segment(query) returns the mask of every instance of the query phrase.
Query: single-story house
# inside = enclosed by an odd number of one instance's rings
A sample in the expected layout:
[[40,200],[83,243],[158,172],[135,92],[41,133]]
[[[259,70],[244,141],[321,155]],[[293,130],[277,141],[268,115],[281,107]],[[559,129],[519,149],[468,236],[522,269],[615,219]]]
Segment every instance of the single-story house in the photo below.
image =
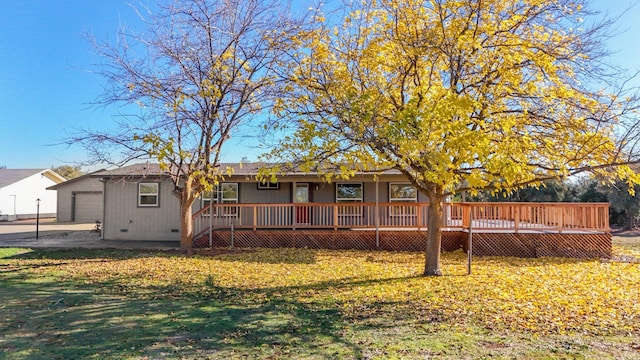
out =
[[0,221],[11,221],[22,219],[35,218],[39,211],[40,217],[55,217],[57,209],[56,190],[47,190],[48,187],[66,181],[63,177],[49,169],[0,169]]
[[103,197],[103,189],[104,185],[100,179],[92,176],[95,173],[105,171],[102,169],[92,173],[83,175],[49,187],[48,190],[57,190],[57,221],[62,222],[93,223],[98,221],[102,223],[103,209],[104,204]]
[[[232,175],[225,176],[214,190],[203,194],[193,205],[194,246],[281,247],[311,247],[316,248],[401,250],[422,251],[425,247],[428,211],[428,198],[417,190],[399,171],[391,170],[378,173],[360,173],[348,180],[323,181],[323,174],[293,171],[281,176],[273,183],[257,182],[259,163],[221,164],[221,168],[233,168]],[[608,203],[448,203],[444,205],[443,250],[453,250],[465,247],[470,232],[474,233],[473,252],[477,255],[599,257],[611,257],[611,237],[609,230]],[[169,176],[156,164],[136,164],[112,170],[96,172],[90,176],[103,182],[103,215],[102,238],[110,240],[145,240],[176,241],[180,240],[180,208]]]
[[[227,176],[214,191],[203,194],[193,206],[194,213],[211,204],[222,207],[212,216],[219,221],[221,226],[228,226],[231,219],[241,220],[250,215],[247,211],[239,211],[235,208],[229,207],[230,204],[296,204],[300,207],[295,216],[295,223],[311,225],[321,213],[302,208],[302,204],[343,204],[389,202],[399,202],[426,203],[428,199],[417,191],[399,172],[383,172],[374,180],[374,174],[361,174],[349,180],[327,183],[316,173],[292,172],[278,179],[277,183],[261,183],[256,180],[259,163],[232,163],[219,165],[222,169],[229,167],[233,169],[232,175]],[[97,172],[90,176],[100,178],[104,184],[104,205],[103,238],[113,240],[166,240],[175,241],[180,239],[180,231],[179,200],[172,194],[173,186],[167,175],[161,171],[157,164],[136,164],[113,170]],[[342,211],[364,211],[354,207]]]

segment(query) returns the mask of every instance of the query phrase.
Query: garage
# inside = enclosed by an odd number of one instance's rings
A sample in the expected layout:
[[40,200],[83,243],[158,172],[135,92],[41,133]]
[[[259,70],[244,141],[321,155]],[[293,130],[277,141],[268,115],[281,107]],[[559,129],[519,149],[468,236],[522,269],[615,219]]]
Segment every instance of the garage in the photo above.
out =
[[94,223],[97,220],[103,221],[103,194],[104,184],[97,178],[92,177],[95,172],[84,175],[47,188],[49,190],[57,190],[57,212],[56,217],[58,222]]
[[77,192],[75,195],[73,218],[73,222],[84,223],[95,223],[97,220],[102,221],[103,201],[102,193],[97,193],[93,192],[89,193]]

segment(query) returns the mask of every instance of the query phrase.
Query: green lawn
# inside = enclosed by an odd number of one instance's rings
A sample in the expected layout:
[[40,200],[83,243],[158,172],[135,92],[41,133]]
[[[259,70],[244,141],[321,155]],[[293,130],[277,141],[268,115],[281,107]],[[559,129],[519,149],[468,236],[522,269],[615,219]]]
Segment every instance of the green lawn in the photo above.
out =
[[615,254],[626,254],[626,262],[551,258],[529,259],[491,257],[474,259],[473,275],[466,276],[466,254],[446,252],[442,259],[444,276],[435,278],[420,277],[424,259],[422,254],[348,251],[297,250],[285,249],[247,251],[213,257],[196,256],[189,258],[174,254],[133,251],[0,249],[0,359],[74,359],[255,358],[370,359],[374,358],[529,359],[635,359],[640,358],[640,263],[635,260],[639,241],[630,239],[616,240]]

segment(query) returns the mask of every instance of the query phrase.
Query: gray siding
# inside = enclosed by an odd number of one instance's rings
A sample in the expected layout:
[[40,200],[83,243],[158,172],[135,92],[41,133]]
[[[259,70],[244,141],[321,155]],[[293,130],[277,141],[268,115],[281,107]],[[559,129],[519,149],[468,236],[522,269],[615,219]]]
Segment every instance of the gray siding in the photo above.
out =
[[[126,181],[119,179],[114,179],[106,182],[105,199],[105,209],[103,238],[110,240],[123,240],[180,241],[180,207],[178,199],[172,193],[172,183],[167,180],[154,180],[148,179],[141,181]],[[160,182],[159,201],[159,207],[138,207],[138,182]]]
[[[155,180],[147,179],[143,182],[160,182],[160,207],[138,207],[138,186],[139,180],[130,180],[114,179],[106,182],[103,227],[103,238],[111,240],[146,240],[179,241],[180,237],[180,208],[178,199],[172,194],[173,184],[168,180]],[[290,203],[292,198],[293,182],[280,182],[280,188],[276,190],[259,190],[256,183],[232,178],[226,182],[239,182],[239,203],[265,204],[270,203]],[[362,182],[364,186],[364,201],[374,203],[376,199],[375,195],[376,183],[371,181],[362,181],[358,179],[351,181],[341,181],[330,183],[323,183],[315,179],[294,179],[301,183],[309,183],[312,203],[335,203],[336,182],[355,183]],[[388,202],[389,182],[407,182],[400,178],[394,178],[379,182],[379,203]],[[253,215],[250,211],[241,211],[237,217],[229,217],[226,221],[230,223],[235,219],[247,223]],[[195,200],[192,210],[195,214],[201,207],[201,200]],[[426,196],[419,193],[419,201],[426,201]]]
[[292,184],[287,182],[278,183],[280,184],[279,190],[273,189],[265,190],[257,188],[257,183],[246,182],[242,183],[239,183],[239,203],[289,203],[291,200],[291,190]]
[[[312,202],[317,203],[331,203],[335,202],[335,183],[311,183],[311,194]],[[318,190],[315,189],[317,184]]]
[[419,190],[418,193],[418,200],[419,202],[423,202],[425,203],[429,202],[429,197],[421,192]]
[[[74,221],[73,217],[74,207],[74,198],[77,194],[102,193],[103,189],[103,185],[100,179],[87,177],[79,180],[73,180],[66,184],[65,183],[58,185],[57,194],[57,221],[62,222],[69,222]],[[100,202],[99,206],[102,207],[102,196],[100,196]]]

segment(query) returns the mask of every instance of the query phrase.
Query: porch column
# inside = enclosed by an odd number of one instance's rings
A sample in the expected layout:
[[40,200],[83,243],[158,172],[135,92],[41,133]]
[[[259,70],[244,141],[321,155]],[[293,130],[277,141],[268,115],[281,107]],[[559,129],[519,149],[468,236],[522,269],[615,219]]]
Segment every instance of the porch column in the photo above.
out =
[[[212,234],[213,214],[213,209],[212,207],[213,203],[211,200],[209,203],[209,216],[208,221],[209,219],[208,234],[209,244],[209,248],[212,248]],[[213,195],[210,195],[210,198],[213,199]]]
[[379,177],[376,173],[375,194],[375,225],[376,231],[375,235],[376,239],[376,247],[379,248]]

